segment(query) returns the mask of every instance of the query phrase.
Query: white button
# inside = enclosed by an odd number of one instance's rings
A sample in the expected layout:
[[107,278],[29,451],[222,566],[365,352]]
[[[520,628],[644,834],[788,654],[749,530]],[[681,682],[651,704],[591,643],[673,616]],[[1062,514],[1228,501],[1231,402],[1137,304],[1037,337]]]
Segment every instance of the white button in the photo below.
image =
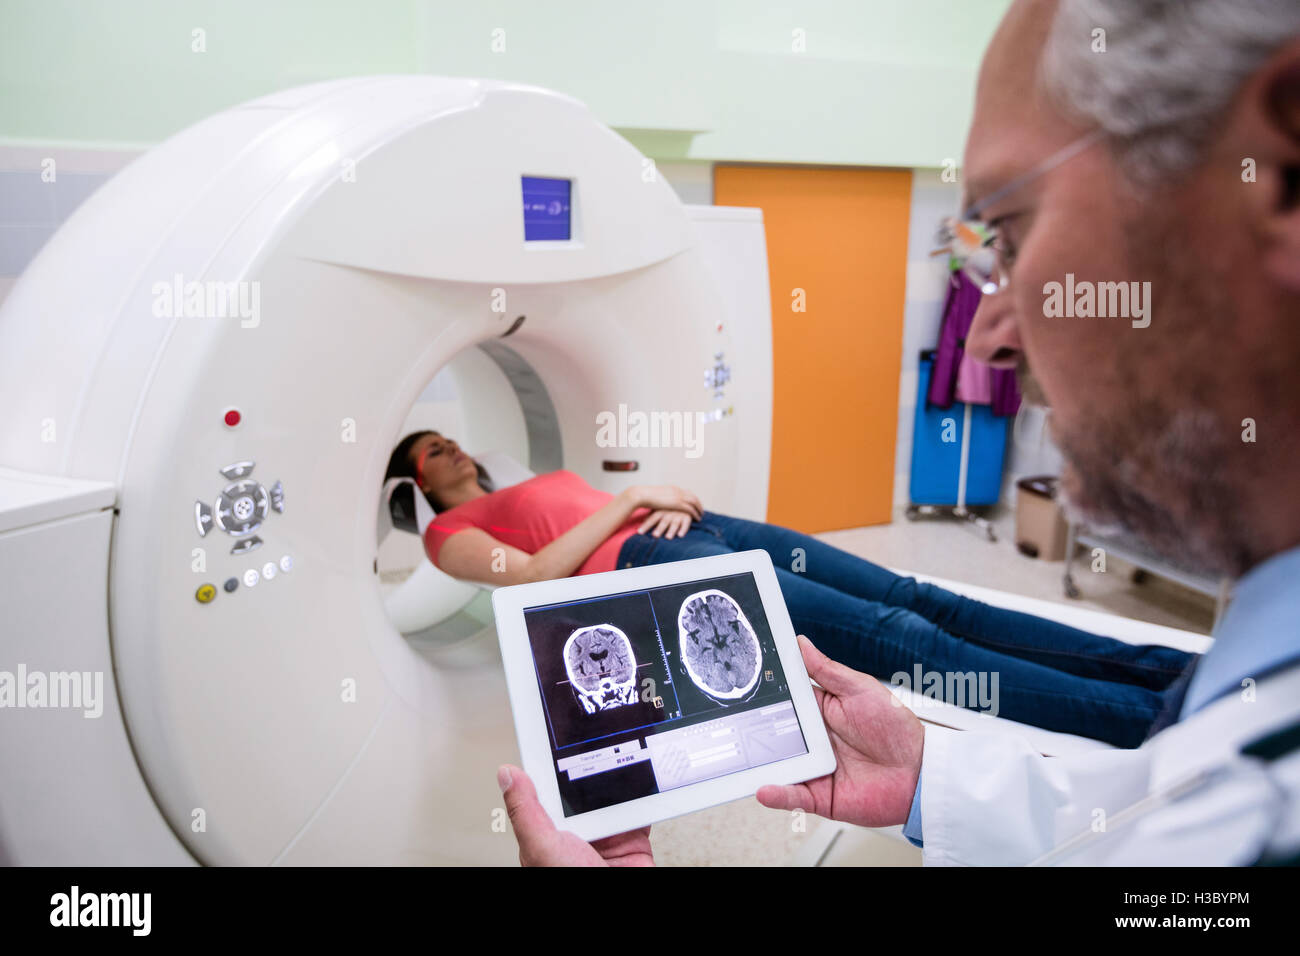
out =
[[280,569],[286,573],[291,571],[293,567],[293,561],[291,556],[287,555],[282,556],[279,562]]
[[262,569],[262,575],[264,580],[270,580],[274,578],[277,572],[276,565],[272,562],[267,562]]
[[258,582],[260,580],[258,571],[255,569],[248,569],[243,576],[243,580],[246,587],[254,587]]

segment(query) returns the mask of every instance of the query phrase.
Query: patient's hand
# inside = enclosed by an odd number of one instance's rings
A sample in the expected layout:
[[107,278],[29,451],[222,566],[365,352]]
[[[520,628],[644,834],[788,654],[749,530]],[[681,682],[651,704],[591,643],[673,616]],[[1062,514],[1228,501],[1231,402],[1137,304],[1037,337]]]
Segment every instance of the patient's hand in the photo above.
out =
[[666,538],[670,539],[684,535],[689,529],[693,519],[689,512],[661,509],[652,512],[638,528],[638,533],[649,533],[653,536]]
[[688,513],[696,520],[702,516],[703,509],[699,498],[691,492],[673,485],[640,485],[625,490],[637,507],[647,507],[653,510],[682,511]]
[[777,809],[801,809],[826,817],[871,828],[906,823],[920,772],[924,733],[919,719],[906,708],[898,706],[891,692],[876,680],[825,657],[804,635],[798,638],[808,673],[821,686],[813,688],[838,762],[834,773],[803,784],[761,787],[756,794],[760,804]]
[[523,866],[653,866],[654,862],[649,839],[650,828],[646,827],[606,838],[589,844],[571,832],[558,830],[538,800],[533,783],[520,768],[507,765],[498,770],[498,781],[502,786],[507,809],[520,849],[520,861]]

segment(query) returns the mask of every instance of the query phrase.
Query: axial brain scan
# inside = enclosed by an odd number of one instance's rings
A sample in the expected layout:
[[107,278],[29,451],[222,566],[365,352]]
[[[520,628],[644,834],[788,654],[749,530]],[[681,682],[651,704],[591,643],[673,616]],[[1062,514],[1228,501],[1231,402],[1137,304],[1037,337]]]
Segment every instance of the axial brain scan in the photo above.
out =
[[759,678],[762,656],[758,638],[735,600],[720,590],[710,589],[690,595],[682,604],[678,619],[681,653],[690,679],[705,693],[716,700],[725,701],[742,698],[753,689]]
[[622,631],[613,625],[605,624],[586,627],[574,631],[565,643],[564,652],[566,672],[580,704],[589,715],[636,702],[636,662],[630,641]]

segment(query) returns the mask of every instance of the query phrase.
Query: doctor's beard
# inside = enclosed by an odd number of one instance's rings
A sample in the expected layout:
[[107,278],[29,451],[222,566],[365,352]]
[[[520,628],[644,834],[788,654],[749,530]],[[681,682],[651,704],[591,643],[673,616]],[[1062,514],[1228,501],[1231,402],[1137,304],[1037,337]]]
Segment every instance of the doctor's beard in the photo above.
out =
[[1226,436],[1237,432],[1225,428],[1210,409],[1190,403],[1179,406],[1157,401],[1126,409],[1118,417],[1093,416],[1084,428],[1065,434],[1051,414],[1043,391],[1022,352],[1015,374],[1024,402],[1047,410],[1050,434],[1064,458],[1059,496],[1069,521],[1085,523],[1090,531],[1139,552],[1154,553],[1171,565],[1198,575],[1240,577],[1256,560],[1246,530],[1236,518],[1233,487],[1225,474],[1229,448]]
[[[1052,433],[1065,459],[1061,485],[1063,505],[1070,520],[1083,522],[1095,533],[1141,551],[1152,552],[1174,566],[1196,574],[1237,577],[1254,563],[1243,526],[1235,519],[1234,492],[1225,475],[1223,429],[1207,409],[1180,409],[1158,419],[1153,408],[1120,422],[1093,419],[1086,433],[1063,435],[1054,427]],[[1145,419],[1147,428],[1136,424]]]

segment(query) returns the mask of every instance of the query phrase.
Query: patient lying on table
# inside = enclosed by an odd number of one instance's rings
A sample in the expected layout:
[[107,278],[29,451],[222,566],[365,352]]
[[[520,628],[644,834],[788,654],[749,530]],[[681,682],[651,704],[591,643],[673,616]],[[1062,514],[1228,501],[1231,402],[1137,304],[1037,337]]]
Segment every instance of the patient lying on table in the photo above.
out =
[[[1028,614],[998,608],[892,572],[797,531],[706,511],[694,494],[674,486],[635,486],[615,495],[594,489],[575,473],[561,469],[495,491],[486,471],[449,439],[431,430],[406,435],[392,454],[386,478],[412,477],[438,514],[423,535],[427,556],[445,573],[460,578],[501,586],[761,548],[770,554],[794,627],[828,656],[888,683],[898,674],[932,673],[997,675],[996,715],[1051,730],[1095,738],[1122,747],[1137,747],[1163,708],[1171,684],[1196,655],[1157,645],[1132,645]],[[976,709],[989,709],[988,701],[975,696],[948,702]]]

